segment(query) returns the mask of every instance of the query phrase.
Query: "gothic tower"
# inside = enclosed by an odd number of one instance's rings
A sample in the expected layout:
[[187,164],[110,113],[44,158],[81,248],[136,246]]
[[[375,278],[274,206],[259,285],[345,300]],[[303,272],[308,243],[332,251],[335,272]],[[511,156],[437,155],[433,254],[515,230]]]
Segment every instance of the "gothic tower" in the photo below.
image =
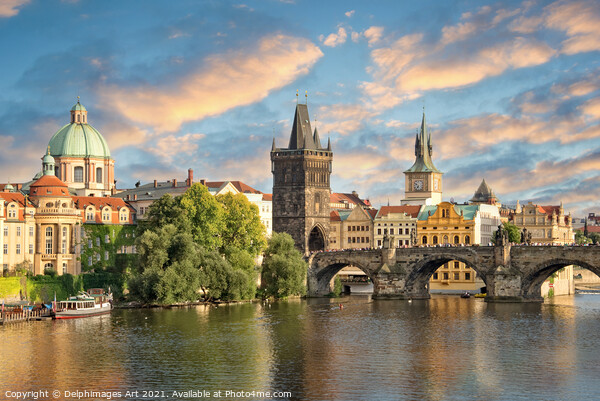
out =
[[414,164],[408,170],[404,171],[405,177],[405,198],[401,201],[403,205],[438,205],[442,200],[442,172],[435,167],[432,160],[432,152],[431,135],[428,131],[425,116],[425,112],[423,111],[422,123],[420,131],[416,136],[415,145],[415,154],[416,158]]
[[317,128],[312,132],[307,105],[297,104],[288,148],[276,148],[274,138],[271,153],[271,168],[273,175],[273,231],[290,233],[299,249],[306,254],[312,251],[323,250],[327,247],[329,235],[330,203],[330,176],[332,169],[333,152],[329,140],[326,148],[322,148]]

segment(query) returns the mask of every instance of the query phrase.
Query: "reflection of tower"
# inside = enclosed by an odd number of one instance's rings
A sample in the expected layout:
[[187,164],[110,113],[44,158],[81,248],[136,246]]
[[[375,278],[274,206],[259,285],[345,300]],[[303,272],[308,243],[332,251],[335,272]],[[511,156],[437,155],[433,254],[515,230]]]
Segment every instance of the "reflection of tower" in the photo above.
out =
[[288,148],[276,148],[274,139],[271,154],[271,168],[273,175],[273,231],[280,232],[287,232],[293,237],[297,247],[305,253],[312,251],[326,249],[329,236],[330,204],[330,178],[333,154],[329,140],[326,149],[321,146],[319,135],[316,128],[313,133],[310,123],[307,105],[297,104]]
[[53,135],[49,143],[50,151],[56,162],[55,175],[59,178],[80,196],[109,196],[114,186],[114,161],[111,157],[109,148],[104,138],[95,128],[88,124],[87,117],[87,110],[79,101],[73,106],[70,112],[70,122]]
[[422,124],[420,131],[416,136],[415,145],[415,154],[416,158],[414,164],[409,169],[404,172],[405,176],[405,199],[401,200],[403,205],[436,205],[442,201],[442,172],[435,167],[432,160],[432,152],[431,135],[428,131],[425,118],[425,113],[423,112]]

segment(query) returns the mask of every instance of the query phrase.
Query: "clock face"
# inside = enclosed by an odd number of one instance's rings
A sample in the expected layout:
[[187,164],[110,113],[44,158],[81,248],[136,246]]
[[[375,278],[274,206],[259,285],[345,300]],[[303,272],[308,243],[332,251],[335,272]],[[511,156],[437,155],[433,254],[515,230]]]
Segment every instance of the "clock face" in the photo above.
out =
[[413,189],[416,191],[421,191],[423,188],[423,181],[421,180],[415,180],[413,183]]

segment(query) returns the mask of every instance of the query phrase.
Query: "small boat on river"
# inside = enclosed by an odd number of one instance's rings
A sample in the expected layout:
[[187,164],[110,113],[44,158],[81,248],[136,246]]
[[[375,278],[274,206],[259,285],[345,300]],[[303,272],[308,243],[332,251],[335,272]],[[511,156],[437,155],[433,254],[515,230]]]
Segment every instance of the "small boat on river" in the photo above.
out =
[[464,298],[470,298],[471,296],[472,295],[468,292],[466,292],[460,295],[462,296],[459,297]]
[[112,309],[112,293],[107,293],[102,289],[91,289],[86,292],[81,292],[77,295],[70,298],[64,301],[55,302],[55,308],[54,319],[65,319],[80,318],[108,314]]

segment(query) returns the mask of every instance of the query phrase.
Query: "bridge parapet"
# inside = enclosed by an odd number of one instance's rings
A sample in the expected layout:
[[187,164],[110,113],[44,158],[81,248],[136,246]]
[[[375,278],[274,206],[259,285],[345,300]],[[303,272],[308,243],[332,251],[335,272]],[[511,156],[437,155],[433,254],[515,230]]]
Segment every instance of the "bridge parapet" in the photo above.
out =
[[559,269],[572,264],[579,265],[590,270],[600,276],[600,247],[542,246],[512,246],[508,244],[503,246],[440,247],[415,247],[409,248],[335,251],[314,254],[309,258],[308,291],[309,296],[324,296],[330,292],[333,278],[337,272],[346,266],[352,265],[364,271],[374,283],[374,298],[410,298],[417,299],[430,297],[427,284],[432,274],[443,264],[452,260],[461,261],[476,271],[485,283],[488,291],[486,302],[538,302],[543,301],[540,295],[541,286],[545,279]]

